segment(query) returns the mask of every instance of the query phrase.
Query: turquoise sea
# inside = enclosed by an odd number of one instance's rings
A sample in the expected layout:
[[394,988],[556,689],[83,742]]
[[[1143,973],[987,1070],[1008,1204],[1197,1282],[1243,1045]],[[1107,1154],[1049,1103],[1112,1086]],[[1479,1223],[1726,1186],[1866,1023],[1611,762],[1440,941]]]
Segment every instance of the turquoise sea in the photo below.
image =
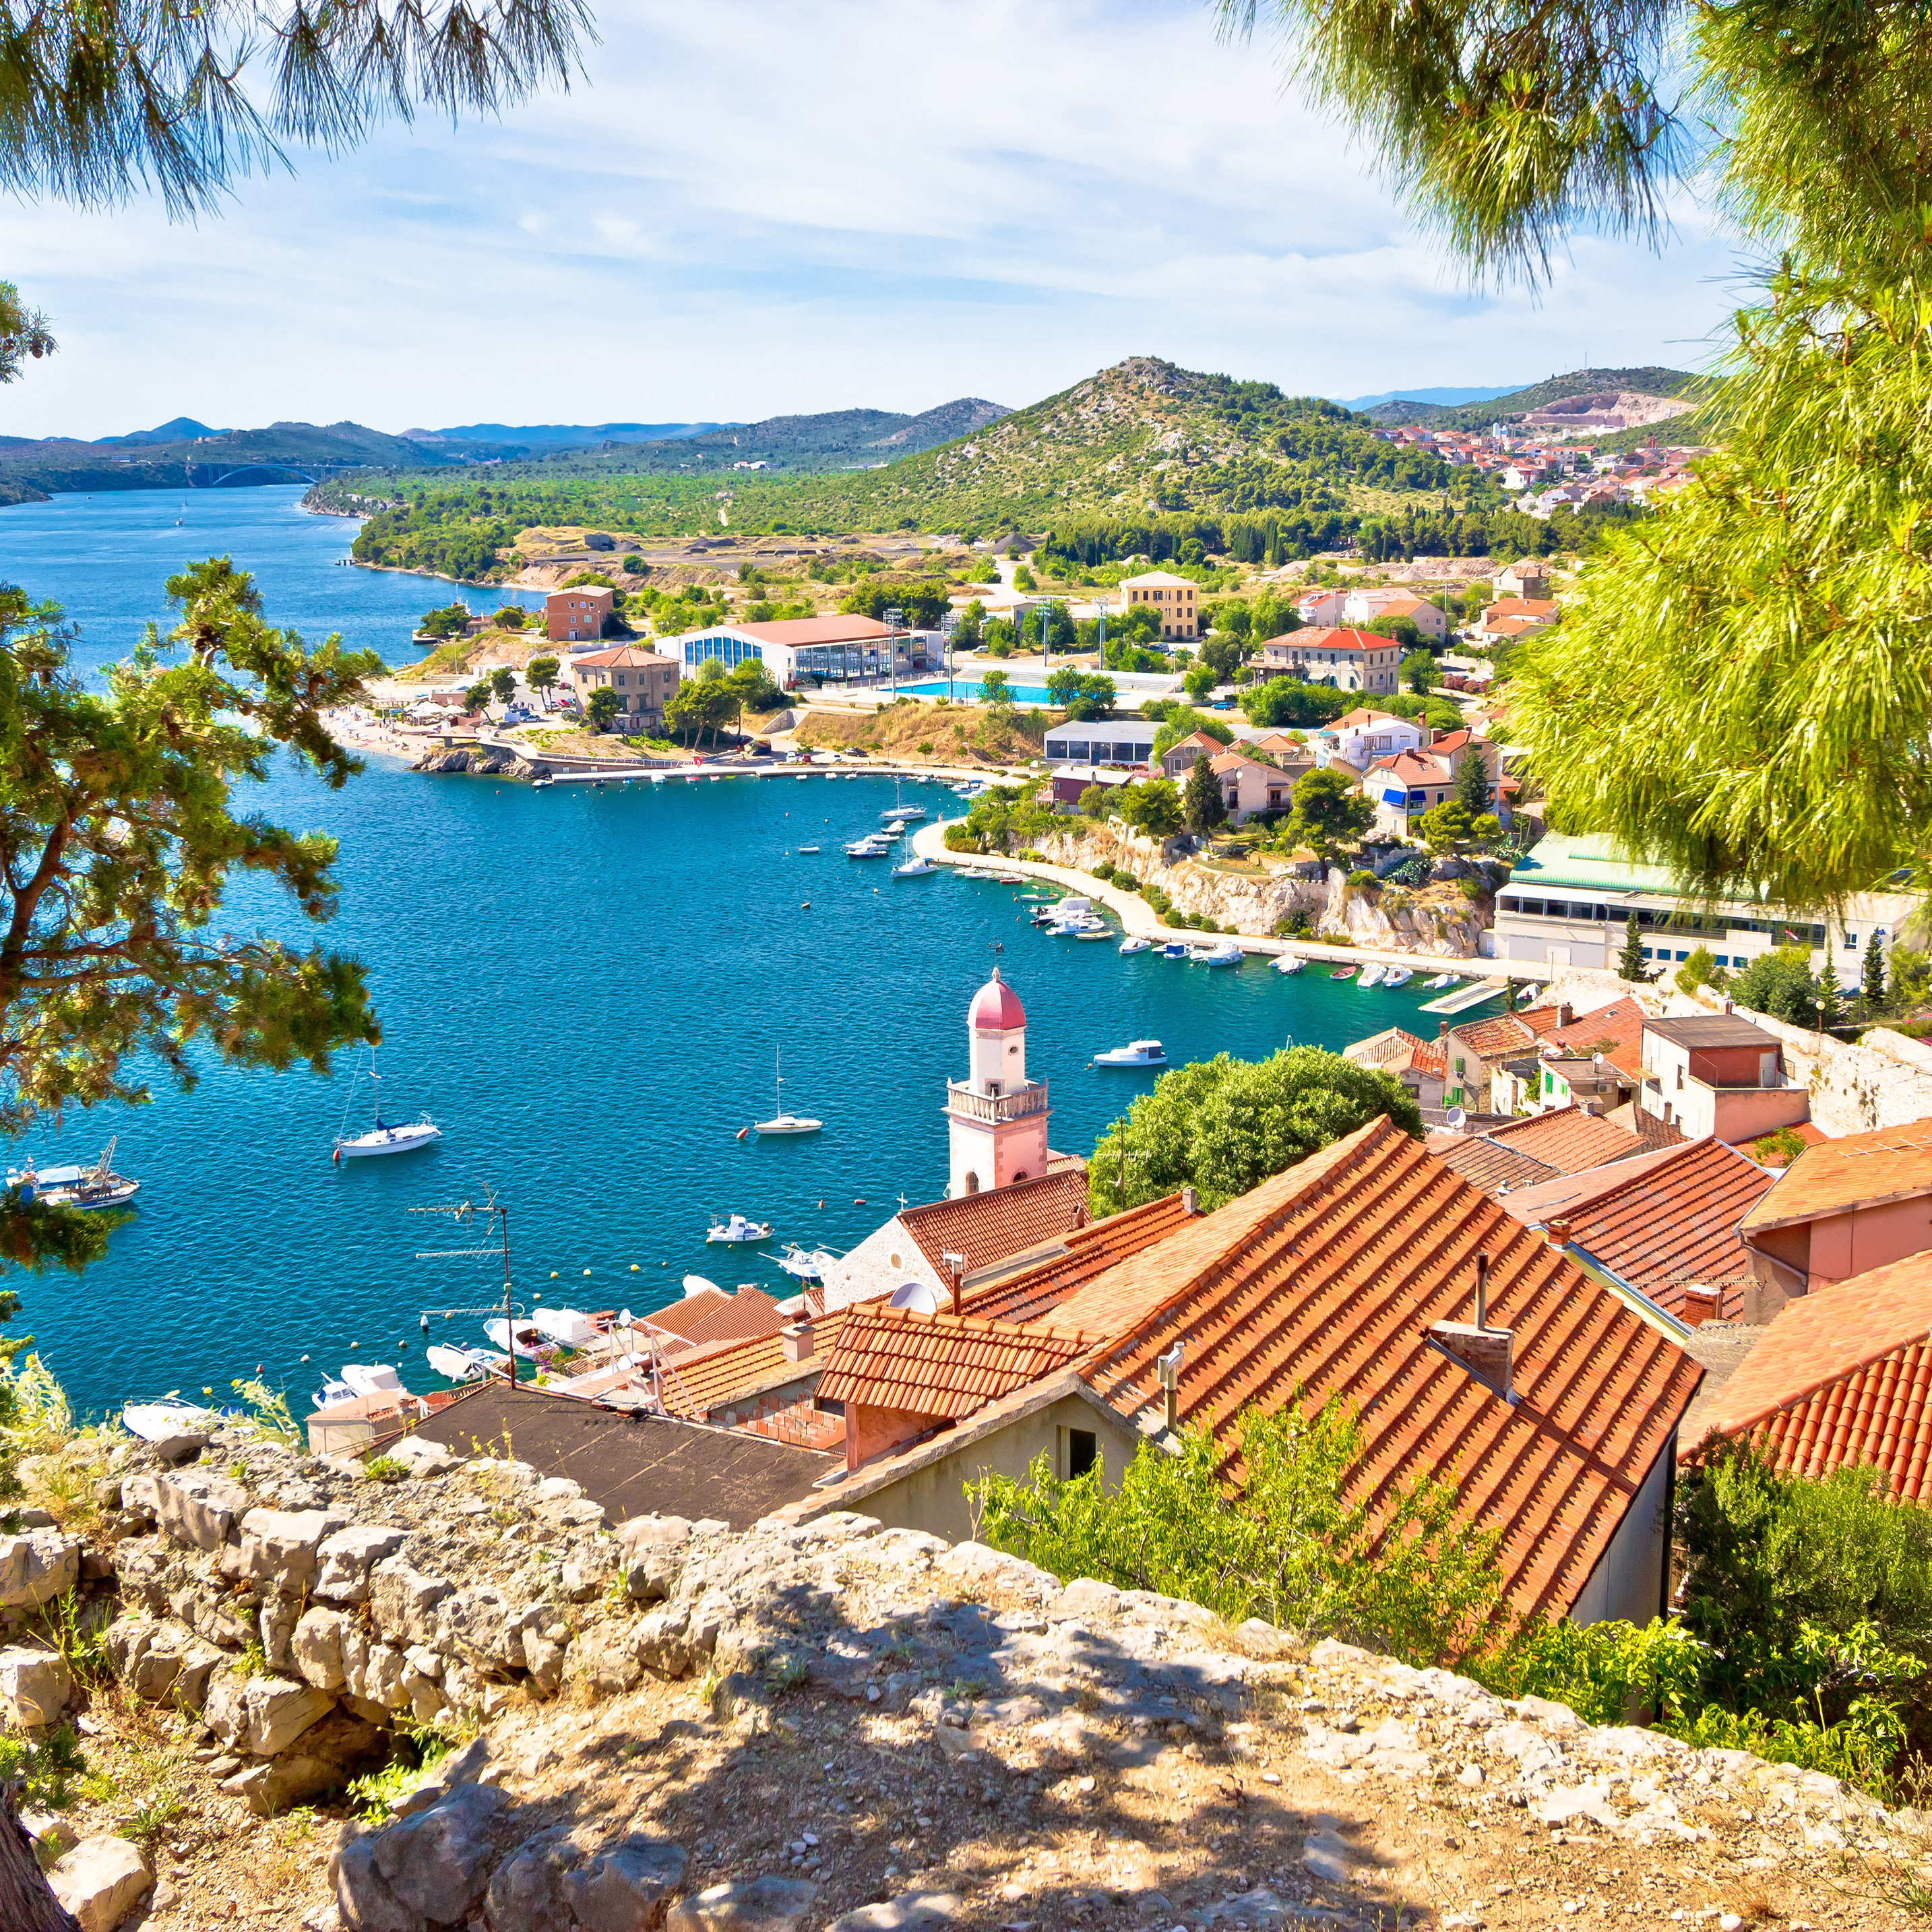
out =
[[[386,1036],[381,1062],[393,1113],[430,1109],[446,1133],[435,1148],[378,1162],[331,1163],[351,1074],[242,1075],[212,1065],[191,1094],[160,1084],[149,1106],[97,1109],[9,1150],[49,1160],[90,1158],[118,1133],[117,1166],[144,1183],[139,1210],[86,1276],[23,1279],[24,1328],[84,1409],[178,1388],[191,1392],[261,1368],[304,1409],[320,1370],[350,1359],[417,1360],[418,1312],[489,1301],[500,1271],[489,1258],[416,1261],[416,1251],[473,1245],[450,1224],[410,1212],[496,1188],[508,1202],[518,1290],[582,1306],[652,1307],[675,1298],[686,1270],[782,1289],[786,1280],[764,1254],[705,1246],[708,1216],[735,1209],[774,1222],[779,1238],[850,1246],[904,1200],[929,1200],[944,1188],[944,1082],[964,1069],[964,1011],[994,953],[1029,1010],[1029,1067],[1052,1083],[1054,1145],[1081,1153],[1153,1076],[1091,1069],[1092,1052],[1142,1036],[1163,1039],[1172,1058],[1264,1055],[1290,1039],[1335,1046],[1411,1016],[1426,996],[1246,968],[1219,972],[1038,934],[1012,888],[940,876],[896,881],[838,850],[892,802],[887,781],[790,778],[596,790],[423,776],[377,760],[337,794],[289,765],[244,806],[340,838],[341,909],[326,938],[365,961]],[[150,617],[167,620],[160,580],[194,557],[224,553],[256,574],[273,621],[406,658],[413,620],[452,594],[450,585],[340,567],[355,526],[301,512],[296,490],[73,496],[0,512],[0,578],[65,603],[91,670],[126,655]],[[772,1110],[775,1052],[782,1046],[788,1103],[826,1120],[820,1137],[763,1144],[737,1130]],[[286,908],[236,894],[226,922],[296,929]],[[438,1337],[476,1340],[480,1316],[436,1322]],[[917,790],[929,812],[963,808],[932,785]]]

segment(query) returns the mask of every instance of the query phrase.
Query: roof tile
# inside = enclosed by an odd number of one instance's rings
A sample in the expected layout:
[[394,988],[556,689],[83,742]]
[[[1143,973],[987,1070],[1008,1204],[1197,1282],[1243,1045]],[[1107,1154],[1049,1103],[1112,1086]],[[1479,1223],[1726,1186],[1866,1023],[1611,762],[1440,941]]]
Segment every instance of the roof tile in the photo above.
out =
[[1840,1138],[1809,1148],[1792,1162],[1746,1219],[1747,1232],[1770,1229],[1932,1192],[1932,1118]]
[[932,1266],[945,1278],[942,1256],[947,1250],[966,1254],[969,1272],[976,1272],[1043,1243],[1064,1237],[1088,1220],[1087,1178],[1083,1167],[1070,1167],[980,1193],[926,1204],[904,1210],[898,1219]]
[[866,1304],[851,1311],[817,1389],[818,1400],[891,1409],[917,1415],[956,1420],[1061,1367],[1090,1347],[1097,1338],[1072,1331]]

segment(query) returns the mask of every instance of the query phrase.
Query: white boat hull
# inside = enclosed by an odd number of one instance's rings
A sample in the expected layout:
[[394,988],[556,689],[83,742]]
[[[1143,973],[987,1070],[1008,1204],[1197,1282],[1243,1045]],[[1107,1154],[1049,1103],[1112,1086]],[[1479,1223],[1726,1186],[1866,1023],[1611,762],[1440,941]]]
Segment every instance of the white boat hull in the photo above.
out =
[[817,1118],[783,1114],[766,1121],[754,1124],[754,1131],[761,1136],[797,1136],[818,1132],[822,1130],[823,1121]]
[[211,1426],[214,1420],[213,1412],[202,1406],[164,1400],[150,1403],[128,1403],[124,1406],[122,1420],[131,1433],[148,1442],[161,1442]]
[[440,1140],[441,1130],[427,1120],[400,1126],[381,1127],[353,1138],[338,1141],[337,1154],[342,1160],[375,1157],[412,1150]]

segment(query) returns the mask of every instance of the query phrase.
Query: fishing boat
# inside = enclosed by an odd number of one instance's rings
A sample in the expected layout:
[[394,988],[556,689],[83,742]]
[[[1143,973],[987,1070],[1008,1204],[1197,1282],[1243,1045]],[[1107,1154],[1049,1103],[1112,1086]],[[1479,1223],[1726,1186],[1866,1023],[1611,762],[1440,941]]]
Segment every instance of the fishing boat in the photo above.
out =
[[1076,939],[1086,943],[1111,942],[1114,936],[1113,928],[1107,926],[1104,921],[1096,920],[1090,922],[1083,922],[1076,930],[1073,935]]
[[90,1210],[122,1207],[140,1192],[140,1183],[115,1172],[112,1162],[118,1142],[118,1135],[111,1138],[97,1162],[91,1166],[68,1164],[38,1168],[30,1156],[24,1168],[8,1171],[5,1184],[9,1189],[19,1188],[24,1201],[36,1201],[52,1206]]
[[1183,942],[1176,940],[1168,942],[1160,948],[1160,957],[1171,960],[1186,960],[1190,956],[1190,948]]
[[723,1220],[713,1222],[706,1233],[706,1242],[712,1244],[753,1244],[770,1238],[773,1230],[770,1223],[754,1221],[735,1211]]
[[1214,968],[1240,966],[1246,956],[1242,949],[1232,940],[1225,940],[1215,945],[1198,950],[1193,955],[1193,963]]
[[358,1396],[403,1390],[403,1387],[397,1367],[391,1364],[352,1364],[344,1366],[340,1378]]
[[346,1382],[338,1378],[326,1378],[321,1388],[311,1394],[312,1406],[319,1411],[356,1400],[357,1392]]
[[1284,954],[1277,957],[1273,963],[1272,970],[1286,975],[1298,974],[1305,970],[1306,960],[1302,955]]
[[1357,966],[1348,965],[1336,969],[1328,975],[1332,980],[1343,981],[1353,978],[1359,970]]
[[1384,969],[1378,964],[1372,963],[1361,969],[1356,982],[1359,988],[1369,988],[1381,984],[1384,976]]
[[1124,940],[1118,950],[1122,956],[1134,955],[1151,950],[1151,943],[1144,936],[1134,935]]
[[892,876],[897,878],[910,878],[929,875],[940,869],[929,860],[916,856],[913,860],[892,868]]
[[994,875],[996,883],[1010,885],[1024,884],[1024,875],[1010,873],[998,873]]
[[[367,1157],[408,1152],[440,1140],[442,1132],[425,1111],[414,1121],[403,1123],[386,1122],[380,1114],[380,1075],[376,1070],[375,1051],[372,1046],[369,1072],[375,1091],[371,1130],[358,1136],[345,1138],[340,1128],[334,1144],[334,1160]],[[352,1080],[342,1124],[345,1128],[356,1087]]]
[[1156,1039],[1132,1041],[1128,1046],[1094,1054],[1093,1064],[1096,1066],[1135,1068],[1164,1066],[1168,1062],[1162,1043]]
[[823,1248],[808,1251],[796,1244],[789,1244],[777,1263],[782,1270],[794,1278],[808,1282],[820,1282],[838,1258],[832,1251]]
[[205,1406],[183,1401],[176,1390],[156,1400],[146,1403],[130,1402],[124,1405],[122,1418],[124,1426],[132,1433],[146,1441],[159,1442],[212,1428],[217,1419],[214,1411]]
[[1412,968],[1394,968],[1384,970],[1382,983],[1385,988],[1396,988],[1407,985],[1414,977]]
[[799,1116],[784,1108],[782,1097],[782,1047],[775,1048],[775,1080],[777,1110],[770,1119],[754,1124],[754,1131],[762,1137],[804,1135],[819,1132],[824,1124],[819,1118]]
[[443,1344],[430,1344],[424,1351],[425,1360],[430,1370],[448,1381],[460,1384],[480,1380],[492,1372],[493,1359],[478,1350]]

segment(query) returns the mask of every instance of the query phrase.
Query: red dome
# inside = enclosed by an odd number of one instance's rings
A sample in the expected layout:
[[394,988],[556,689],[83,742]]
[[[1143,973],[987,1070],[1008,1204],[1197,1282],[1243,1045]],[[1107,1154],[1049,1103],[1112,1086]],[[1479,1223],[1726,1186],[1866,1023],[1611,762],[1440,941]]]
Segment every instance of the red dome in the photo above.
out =
[[975,1031],[1001,1032],[1025,1026],[1024,1008],[1014,991],[1002,980],[996,967],[989,981],[978,991],[969,1010],[968,1027]]

